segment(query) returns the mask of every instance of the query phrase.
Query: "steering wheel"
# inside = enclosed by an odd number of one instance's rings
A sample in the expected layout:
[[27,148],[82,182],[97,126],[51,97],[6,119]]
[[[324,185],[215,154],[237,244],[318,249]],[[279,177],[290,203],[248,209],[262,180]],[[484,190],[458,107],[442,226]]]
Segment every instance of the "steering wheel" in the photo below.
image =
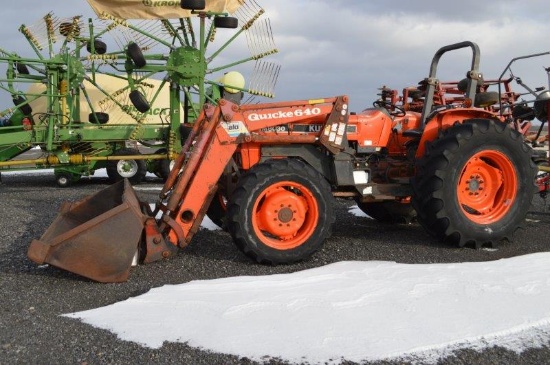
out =
[[406,115],[406,111],[401,107],[386,101],[382,100],[377,100],[373,102],[373,106],[376,107],[382,107],[390,111],[390,115],[398,117],[401,117]]

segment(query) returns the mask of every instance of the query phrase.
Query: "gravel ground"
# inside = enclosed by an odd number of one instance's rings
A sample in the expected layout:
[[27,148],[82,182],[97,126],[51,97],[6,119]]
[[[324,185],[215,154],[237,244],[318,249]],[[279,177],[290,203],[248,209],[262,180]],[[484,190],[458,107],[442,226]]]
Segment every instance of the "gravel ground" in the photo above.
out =
[[[170,364],[256,364],[250,359],[204,351],[181,344],[167,343],[161,349],[151,350],[132,343],[119,340],[110,332],[94,328],[72,319],[60,317],[61,314],[101,307],[147,292],[151,288],[169,284],[177,284],[199,279],[208,279],[244,275],[261,275],[293,272],[344,260],[380,260],[404,263],[438,263],[491,260],[550,250],[550,205],[537,196],[533,211],[529,214],[525,230],[511,243],[502,244],[497,250],[458,249],[436,242],[417,225],[381,225],[372,220],[353,216],[346,212],[352,201],[340,200],[336,208],[337,218],[332,238],[328,240],[323,250],[307,261],[296,265],[271,267],[254,264],[234,247],[229,234],[219,231],[201,230],[187,249],[181,251],[171,260],[132,268],[129,282],[118,284],[99,284],[51,267],[40,267],[27,259],[26,254],[28,246],[32,239],[40,237],[53,220],[62,202],[80,199],[108,186],[103,178],[82,181],[66,189],[57,188],[52,175],[3,175],[0,190],[1,219],[0,233],[4,238],[0,243],[0,364],[118,364],[141,363]],[[443,364],[550,364],[550,339],[545,347],[527,350],[520,354],[497,347],[478,352],[473,350],[460,350],[439,362]],[[141,200],[152,202],[157,198],[160,181],[151,179],[138,187],[137,193]],[[265,363],[274,364],[286,363],[277,359],[267,359]],[[378,362],[384,364],[403,364],[397,362]],[[169,316],[170,311],[159,307]]]

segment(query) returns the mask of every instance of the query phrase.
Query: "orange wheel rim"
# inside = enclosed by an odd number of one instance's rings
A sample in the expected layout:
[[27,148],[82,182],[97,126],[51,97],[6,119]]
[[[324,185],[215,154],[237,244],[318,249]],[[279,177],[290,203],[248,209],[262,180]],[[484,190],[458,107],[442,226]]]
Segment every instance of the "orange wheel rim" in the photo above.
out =
[[292,249],[301,245],[312,235],[315,230],[319,216],[317,202],[310,190],[301,184],[289,181],[284,181],[272,185],[265,189],[256,200],[253,208],[252,223],[255,233],[262,242],[268,246],[280,250]]
[[469,159],[463,169],[459,179],[457,195],[458,201],[463,213],[472,221],[479,224],[490,224],[498,221],[507,214],[513,205],[516,197],[518,185],[517,174],[513,164],[508,157],[499,151],[493,150],[489,150],[476,153]]

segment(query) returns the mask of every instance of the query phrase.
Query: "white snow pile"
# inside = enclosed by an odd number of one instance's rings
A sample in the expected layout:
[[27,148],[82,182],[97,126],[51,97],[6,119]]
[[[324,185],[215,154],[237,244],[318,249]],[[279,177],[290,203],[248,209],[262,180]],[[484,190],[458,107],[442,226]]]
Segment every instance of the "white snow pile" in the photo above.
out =
[[265,356],[276,357],[293,362],[338,363],[344,360],[357,361],[404,358],[433,362],[459,348],[481,349],[497,344],[519,352],[528,347],[542,346],[550,341],[550,253],[538,253],[490,262],[443,264],[401,264],[393,262],[341,262],[296,273],[253,277],[235,277],[165,286],[153,289],[146,294],[101,308],[64,315],[117,334],[119,338],[153,348],[161,347],[165,341],[186,343],[193,347],[265,361]]
[[360,209],[357,205],[353,205],[348,208],[348,212],[353,215],[359,217],[363,217],[372,218],[369,216]]

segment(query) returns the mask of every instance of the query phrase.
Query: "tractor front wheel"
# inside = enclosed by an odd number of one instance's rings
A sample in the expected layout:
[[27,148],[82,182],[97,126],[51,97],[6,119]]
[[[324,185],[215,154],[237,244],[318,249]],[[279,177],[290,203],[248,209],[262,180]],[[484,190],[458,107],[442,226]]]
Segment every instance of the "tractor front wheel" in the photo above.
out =
[[237,246],[240,250],[260,263],[275,264],[296,262],[305,259],[321,248],[326,238],[330,236],[335,217],[334,217],[330,187],[324,178],[314,169],[300,160],[288,159],[268,161],[257,165],[241,178],[228,204],[227,227]]
[[485,119],[471,119],[448,129],[427,148],[425,156],[418,161],[417,173],[412,182],[415,193],[412,200],[413,205],[418,213],[418,221],[435,237],[461,246],[472,243],[478,248],[485,244],[494,244],[505,239],[510,239],[514,233],[523,223],[531,204],[535,189],[535,179],[536,167],[531,160],[532,150],[524,143],[521,135],[516,131],[497,121]]

